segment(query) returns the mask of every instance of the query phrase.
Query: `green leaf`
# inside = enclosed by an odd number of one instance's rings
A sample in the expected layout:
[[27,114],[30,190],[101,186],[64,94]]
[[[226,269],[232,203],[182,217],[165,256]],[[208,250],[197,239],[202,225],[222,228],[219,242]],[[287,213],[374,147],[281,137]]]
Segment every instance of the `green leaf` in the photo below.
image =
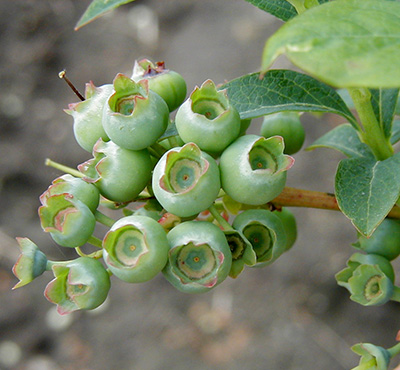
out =
[[342,89],[338,89],[336,90],[337,92],[341,97],[349,109],[355,109],[354,103],[351,97],[348,89],[344,88]]
[[220,89],[226,89],[231,102],[239,112],[241,119],[253,118],[277,112],[284,111],[323,112],[328,112],[341,115],[353,124],[356,122],[354,117],[335,90],[309,76],[294,71],[286,70],[271,70],[261,79],[258,73],[246,75],[233,80],[221,86]]
[[395,113],[396,115],[400,115],[400,95],[397,100],[396,108],[395,109]]
[[[371,101],[372,103],[375,115],[382,128],[384,128],[384,132],[386,137],[390,137],[391,135],[392,125],[394,125],[393,118],[395,114],[398,115],[400,114],[400,104],[399,89],[370,89],[372,97]],[[338,89],[337,91],[349,109],[355,109],[354,103],[350,96],[348,89]],[[390,142],[393,144],[399,140],[397,139],[394,141],[393,135]]]
[[[245,0],[262,10],[269,13],[282,20],[287,21],[297,15],[296,9],[286,0]],[[330,0],[319,0],[319,3],[324,3]]]
[[158,142],[162,141],[163,139],[179,135],[178,132],[176,128],[175,122],[171,122],[168,126],[166,130],[162,136],[158,139]]
[[76,25],[74,30],[77,30],[90,22],[103,15],[107,12],[120,6],[134,1],[135,0],[93,0],[89,6]]
[[372,156],[373,159],[373,154],[367,145],[361,142],[356,130],[349,124],[341,124],[318,139],[305,150],[312,150],[323,147],[328,148],[334,149],[342,153],[348,157],[365,157]]
[[340,162],[337,170],[335,183],[337,200],[340,210],[348,217],[359,232],[367,237],[371,235],[375,229],[383,220],[392,208],[399,197],[400,189],[400,152],[383,161],[377,161],[370,157],[364,157],[345,159]]
[[277,31],[267,42],[264,50],[262,62],[262,72],[265,72],[279,55],[284,54],[296,65],[320,80],[337,87],[396,88],[400,86],[400,23],[400,1],[352,0],[336,0],[321,5],[308,10],[292,19]]
[[382,128],[386,138],[391,137],[392,123],[395,112],[397,101],[399,94],[399,88],[393,89],[371,89],[371,101],[374,112],[378,122]]
[[271,14],[284,21],[287,21],[297,15],[296,9],[288,2],[285,0],[245,0],[262,10]]
[[394,120],[393,122],[392,131],[392,135],[390,141],[392,145],[396,143],[400,140],[400,120]]

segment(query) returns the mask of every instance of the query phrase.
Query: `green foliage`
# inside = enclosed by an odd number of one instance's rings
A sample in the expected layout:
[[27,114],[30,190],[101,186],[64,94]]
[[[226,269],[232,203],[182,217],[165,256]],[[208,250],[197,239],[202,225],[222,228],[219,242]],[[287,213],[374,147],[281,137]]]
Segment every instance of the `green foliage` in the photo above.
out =
[[371,102],[376,118],[384,133],[385,137],[389,138],[391,136],[392,128],[392,124],[396,108],[398,96],[399,96],[399,88],[389,89],[381,89],[371,89]]
[[[44,295],[63,313],[95,308],[105,300],[110,286],[109,274],[131,283],[148,281],[161,271],[170,283],[183,292],[200,293],[209,291],[230,276],[236,279],[246,266],[267,266],[292,247],[297,237],[296,219],[286,206],[303,205],[340,210],[353,224],[359,233],[355,247],[365,252],[352,255],[344,269],[335,275],[338,284],[348,289],[352,300],[366,306],[383,304],[390,300],[400,301],[400,288],[394,285],[395,277],[391,261],[400,254],[399,221],[387,217],[400,218],[400,154],[391,147],[400,140],[400,120],[395,119],[400,113],[400,2],[383,0],[246,0],[251,4],[287,22],[267,42],[263,53],[261,72],[244,75],[222,85],[217,89],[209,79],[185,101],[186,84],[181,75],[166,69],[163,62],[153,63],[146,59],[137,62],[131,78],[118,74],[113,84],[97,88],[88,83],[84,102],[71,104],[67,113],[73,115],[76,140],[86,151],[93,151],[94,157],[79,166],[80,172],[50,161],[51,165],[69,174],[58,178],[40,198],[42,205],[39,212],[43,229],[61,246],[74,247],[80,257],[72,261],[52,262],[28,238],[18,238],[22,253],[12,270],[19,280],[15,287],[26,285],[47,270],[53,270],[55,279],[48,284]],[[309,191],[285,187],[287,172],[295,161],[283,151],[286,143],[287,153],[296,153],[304,142],[304,133],[299,117],[300,112],[337,114],[346,120],[309,145],[308,150],[324,147],[336,150],[347,157],[339,162],[335,179],[335,195],[316,195]],[[362,356],[357,370],[373,369],[386,370],[390,359],[400,352],[400,346],[387,349],[367,343],[354,346],[353,351]],[[130,1],[94,0],[78,23],[77,29],[106,12]],[[285,54],[292,62],[310,75],[288,70],[267,70],[280,54]],[[254,117],[280,118],[272,123],[265,122],[261,131],[266,137],[244,134]],[[123,215],[117,221],[99,212],[103,205],[116,211],[124,206]],[[93,235],[96,220],[109,228],[102,241]],[[100,248],[87,256],[78,248],[86,242]],[[282,116],[291,118],[289,123],[282,121]],[[175,118],[169,113],[178,108]],[[332,86],[348,89],[336,91]],[[99,205],[99,192],[103,197]]]
[[285,0],[245,0],[247,1],[260,9],[265,11],[277,17],[284,21],[287,21],[297,15],[296,9],[290,3]]
[[134,1],[135,0],[93,0],[89,6],[76,25],[74,30],[77,30],[90,22],[103,15],[107,12],[120,6]]
[[[297,12],[295,8],[289,1],[283,0],[245,0],[247,1],[260,9],[269,13],[284,21],[287,21],[297,15]],[[319,3],[324,3],[330,0],[319,0]]]
[[392,124],[392,133],[391,140],[390,140],[392,144],[393,144],[397,143],[400,139],[400,120],[394,120]]
[[335,188],[338,204],[341,210],[351,221],[360,233],[366,236],[370,236],[379,224],[382,222],[398,199],[400,191],[400,152],[384,161],[377,161],[370,157],[351,158],[342,160],[339,165],[336,176],[336,188]]
[[284,111],[317,112],[338,114],[346,118],[349,122],[354,123],[355,119],[341,98],[335,90],[311,77],[294,71],[286,70],[269,70],[261,80],[259,73],[255,73],[243,76],[233,80],[221,86],[221,89],[226,89],[231,102],[239,112],[242,119],[258,117],[277,112]]
[[400,70],[398,66],[400,62],[400,3],[395,1],[357,0],[336,0],[313,8],[297,16],[287,23],[268,40],[264,50],[261,70],[264,74],[279,55],[284,54],[296,65],[320,80],[337,87],[397,88],[400,84]]
[[370,149],[366,144],[362,143],[358,135],[356,130],[349,124],[341,124],[330,131],[318,139],[306,149],[311,150],[322,147],[334,149],[342,153],[348,157],[368,157],[373,155]]

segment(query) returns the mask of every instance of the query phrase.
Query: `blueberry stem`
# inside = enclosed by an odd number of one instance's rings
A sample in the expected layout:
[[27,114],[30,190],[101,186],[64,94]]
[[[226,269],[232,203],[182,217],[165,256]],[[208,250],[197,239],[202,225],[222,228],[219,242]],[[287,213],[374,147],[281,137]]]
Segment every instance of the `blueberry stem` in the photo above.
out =
[[223,218],[214,205],[213,205],[208,208],[208,209],[214,218],[224,230],[233,230],[232,226]]
[[66,71],[65,69],[60,72],[59,73],[59,78],[64,80],[68,85],[81,101],[84,101],[85,99],[85,98],[77,89],[68,78],[66,75]]
[[[330,193],[306,190],[288,187],[285,187],[280,195],[271,201],[270,203],[277,208],[284,206],[293,207],[302,207],[322,209],[339,211],[339,209],[335,195]],[[387,216],[390,218],[400,219],[400,207],[394,206]]]
[[102,224],[111,228],[116,221],[110,217],[97,210],[96,209],[95,215],[96,221],[97,221]]
[[85,176],[80,172],[72,168],[61,164],[51,160],[52,159],[47,158],[45,161],[45,165],[48,166],[52,167],[59,170],[63,172],[71,175],[77,177],[82,178]]

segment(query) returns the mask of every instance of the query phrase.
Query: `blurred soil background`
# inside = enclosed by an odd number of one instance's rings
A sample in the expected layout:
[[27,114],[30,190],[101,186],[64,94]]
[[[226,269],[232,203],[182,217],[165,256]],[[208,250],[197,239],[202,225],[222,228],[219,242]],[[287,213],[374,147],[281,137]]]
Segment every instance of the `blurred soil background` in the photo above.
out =
[[[15,236],[30,237],[51,259],[60,260],[75,257],[73,251],[56,246],[49,236],[42,232],[37,214],[38,197],[60,173],[43,165],[47,157],[73,167],[92,157],[77,145],[73,137],[72,118],[62,111],[78,99],[58,76],[58,72],[66,67],[68,76],[83,93],[85,83],[91,80],[97,85],[110,83],[118,72],[130,74],[135,59],[147,57],[155,61],[164,60],[169,68],[181,73],[186,80],[189,91],[209,78],[218,83],[258,70],[265,41],[283,23],[242,0],[163,1],[141,0],[124,6],[76,32],[72,29],[90,1],[54,0],[1,0],[0,5],[0,355],[0,369],[37,370],[181,370],[185,369],[198,370],[279,370],[349,369],[358,363],[358,357],[350,351],[350,346],[361,341],[370,342],[387,347],[394,344],[399,325],[398,305],[389,303],[382,307],[364,308],[350,301],[346,291],[335,284],[334,274],[345,266],[345,261],[353,252],[350,243],[355,241],[356,234],[349,221],[337,211],[292,209],[297,216],[299,231],[298,241],[290,252],[265,269],[246,269],[235,281],[229,278],[212,292],[202,295],[185,295],[175,290],[161,275],[147,283],[135,285],[113,279],[109,300],[97,310],[60,316],[43,296],[43,288],[53,278],[49,272],[23,288],[10,291],[17,281],[10,271],[19,253]],[[296,161],[288,176],[288,186],[330,192],[334,191],[334,173],[341,156],[333,151],[321,149],[315,152],[302,152],[295,155]],[[302,120],[307,131],[306,146],[343,120],[338,117],[326,115],[320,119],[304,114]],[[280,59],[274,68],[292,68],[286,60]],[[250,130],[257,132],[257,119]]]

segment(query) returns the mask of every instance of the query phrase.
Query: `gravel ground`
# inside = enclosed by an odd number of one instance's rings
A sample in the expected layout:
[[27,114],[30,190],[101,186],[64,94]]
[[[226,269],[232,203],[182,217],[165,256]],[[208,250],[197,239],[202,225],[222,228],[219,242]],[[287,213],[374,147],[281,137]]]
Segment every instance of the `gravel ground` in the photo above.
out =
[[[80,312],[60,317],[42,295],[43,289],[51,277],[46,274],[30,285],[10,292],[16,281],[10,270],[19,252],[14,237],[26,236],[32,239],[53,259],[64,259],[73,256],[69,251],[56,246],[49,236],[42,232],[37,215],[38,197],[59,173],[43,165],[47,157],[73,167],[91,157],[74,142],[71,118],[62,110],[77,99],[58,77],[58,72],[65,67],[70,78],[80,90],[90,79],[97,85],[111,82],[117,72],[130,73],[134,60],[145,56],[155,60],[165,60],[168,67],[181,73],[187,81],[189,91],[209,78],[218,83],[258,70],[264,41],[281,25],[280,21],[242,0],[194,1],[173,0],[153,1],[138,0],[75,32],[72,28],[90,1],[54,0],[0,1],[0,203],[0,369],[160,370],[173,369],[210,370],[348,369],[357,364],[358,358],[348,348],[361,340],[388,347],[393,345],[399,325],[398,307],[392,303],[382,307],[364,308],[350,301],[345,290],[336,286],[334,274],[341,269],[352,252],[349,244],[355,240],[355,232],[347,219],[338,212],[293,209],[298,221],[299,236],[295,248],[266,269],[248,269],[235,280],[229,279],[207,295],[185,295],[175,290],[160,276],[147,283],[134,285],[112,279],[113,286],[106,304],[93,312]],[[288,186],[333,192],[334,172],[341,157],[331,150],[297,153],[295,166],[288,174]],[[302,119],[307,132],[306,145],[342,121],[339,117],[325,116],[320,120],[305,114]],[[281,58],[274,67],[285,68],[291,65]],[[251,129],[257,131],[257,121]]]

